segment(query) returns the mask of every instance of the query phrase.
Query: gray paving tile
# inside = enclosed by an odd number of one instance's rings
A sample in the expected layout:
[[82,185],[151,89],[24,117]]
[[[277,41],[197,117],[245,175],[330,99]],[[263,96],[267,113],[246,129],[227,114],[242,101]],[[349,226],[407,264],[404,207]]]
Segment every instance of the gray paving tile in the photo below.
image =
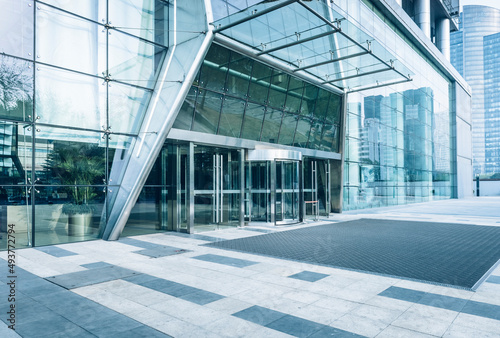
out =
[[411,302],[417,303],[424,297],[426,293],[421,291],[414,290],[392,286],[378,294],[380,296]]
[[307,337],[312,338],[334,337],[343,338],[350,338],[365,337],[360,335],[350,332],[335,328],[328,326],[324,326],[323,328],[309,336]]
[[496,305],[490,304],[474,301],[468,301],[463,308],[461,312],[482,317],[498,320],[500,320],[500,306]]
[[140,337],[149,338],[161,338],[159,337],[165,338],[172,337],[168,335],[154,329],[148,326],[143,325],[128,331],[119,333],[114,335],[109,335],[108,338],[142,338]]
[[305,281],[314,282],[329,276],[330,275],[309,271],[303,271],[301,272],[287,277]]
[[428,293],[422,297],[418,303],[439,308],[460,312],[464,307],[467,302],[467,299],[458,298],[447,296],[436,294]]
[[325,328],[325,325],[290,315],[286,315],[264,326],[285,333],[298,337],[307,337]]
[[117,266],[109,266],[107,267],[97,268],[89,270],[75,272],[49,277],[45,279],[67,289],[71,289],[96,284],[118,279],[139,274],[138,272]]
[[60,291],[63,289],[57,285],[40,278],[37,279],[28,279],[30,280],[19,279],[16,286],[18,290],[31,297],[36,296],[43,294],[49,294]]
[[121,243],[134,246],[145,249],[154,249],[162,245],[157,244],[148,242],[127,237],[119,238],[118,242]]
[[207,291],[199,289],[201,290],[197,291],[180,296],[179,298],[195,303],[201,305],[205,305],[212,302],[219,300],[226,297]]
[[190,252],[190,250],[187,250],[174,247],[166,246],[161,246],[151,249],[147,249],[136,251],[133,252],[136,253],[147,256],[152,258],[156,258],[169,256],[174,255]]
[[154,280],[158,279],[158,277],[153,276],[146,274],[137,274],[137,275],[121,278],[123,280],[136,284],[141,285],[144,283]]
[[54,246],[47,246],[43,247],[36,247],[35,249],[42,252],[49,254],[56,257],[65,257],[69,256],[78,255],[78,254],[61,248]]
[[239,318],[264,326],[276,320],[285,316],[287,314],[277,311],[276,311],[259,306],[256,305],[232,314],[232,315]]
[[40,338],[93,338],[97,337],[97,336],[78,326],[73,326],[75,327],[68,328],[63,331],[55,333],[45,334],[43,334],[36,337]]
[[211,254],[207,254],[203,255],[192,257],[194,259],[221,264],[236,267],[242,268],[253,265],[258,264],[258,262],[251,261],[247,260],[234,258]]
[[51,335],[69,330],[73,330],[78,327],[75,323],[61,316],[56,316],[49,319],[43,318],[25,323],[21,321],[16,326],[16,332],[23,337],[38,337],[42,333],[46,335]]
[[246,227],[242,227],[244,228],[237,228],[240,230],[251,231],[263,233],[270,233],[277,232],[274,230],[264,229],[256,228]]
[[113,266],[114,265],[104,262],[94,262],[96,263],[91,263],[79,265],[81,266],[88,269],[102,268],[103,267]]
[[95,328],[89,329],[91,333],[99,337],[109,337],[109,336],[121,334],[130,330],[143,326],[143,324],[124,315],[118,313],[106,321],[100,321],[100,325],[96,326]]
[[186,285],[159,278],[155,280],[150,281],[140,284],[140,285],[175,297],[179,297],[200,290]]
[[491,276],[485,281],[491,283],[500,284],[500,276]]
[[175,236],[180,237],[189,238],[211,242],[214,242],[225,241],[226,239],[211,236],[198,234],[189,234],[177,232],[168,232],[164,235],[171,236]]

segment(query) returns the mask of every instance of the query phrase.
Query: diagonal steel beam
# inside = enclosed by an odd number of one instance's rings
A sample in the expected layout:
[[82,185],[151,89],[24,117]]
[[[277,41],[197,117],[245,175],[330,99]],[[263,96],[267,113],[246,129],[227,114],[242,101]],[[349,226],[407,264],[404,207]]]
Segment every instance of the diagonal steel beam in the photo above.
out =
[[288,0],[279,3],[273,6],[271,6],[261,11],[251,14],[248,16],[213,30],[214,34],[219,32],[233,27],[245,22],[256,18],[269,13],[276,10],[289,5],[293,3],[297,2],[297,0]]
[[335,29],[337,30],[333,30],[326,32],[325,32],[300,40],[300,39],[296,41],[286,44],[279,46],[257,53],[258,56],[265,54],[268,54],[273,52],[276,51],[287,48],[317,39],[330,35],[334,34],[340,31],[339,29]]
[[368,54],[371,53],[368,51],[365,51],[357,53],[350,55],[348,55],[341,57],[313,64],[295,69],[294,72],[295,72],[307,69],[324,65],[331,63],[333,63],[351,58],[352,58]]
[[351,79],[364,76],[370,75],[374,74],[389,71],[394,69],[392,68],[389,67],[389,68],[380,69],[368,72],[355,75],[353,75],[345,77],[332,80],[323,82],[323,84],[332,83],[345,80]]

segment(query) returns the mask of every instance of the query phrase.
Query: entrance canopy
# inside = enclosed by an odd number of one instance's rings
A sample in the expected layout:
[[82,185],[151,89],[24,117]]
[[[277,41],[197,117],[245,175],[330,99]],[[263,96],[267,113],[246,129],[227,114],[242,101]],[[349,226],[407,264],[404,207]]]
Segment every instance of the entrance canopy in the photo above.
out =
[[371,36],[363,31],[334,10],[326,0],[268,0],[214,22],[216,33],[221,34],[255,49],[258,55],[268,55],[294,66],[294,72],[306,72],[316,77],[324,84],[330,84],[348,92],[358,91],[402,82],[411,81],[412,72]]

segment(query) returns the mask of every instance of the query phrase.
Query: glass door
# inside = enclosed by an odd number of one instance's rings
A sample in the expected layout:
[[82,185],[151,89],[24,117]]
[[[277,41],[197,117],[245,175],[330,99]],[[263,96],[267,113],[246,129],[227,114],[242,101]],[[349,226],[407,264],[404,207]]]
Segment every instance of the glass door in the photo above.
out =
[[300,180],[299,161],[283,160],[275,160],[276,171],[275,216],[276,224],[284,224],[300,222]]
[[271,222],[270,211],[270,198],[271,194],[270,177],[270,161],[253,161],[246,163],[246,178],[245,201],[245,220],[249,222]]
[[328,160],[312,159],[309,158],[304,160],[304,197],[305,213],[306,217],[317,220],[321,216],[328,216],[331,210],[330,206],[331,190],[330,164]]
[[214,230],[229,226],[233,227],[239,225],[240,195],[240,185],[239,154],[237,150],[216,149],[208,147],[196,146],[194,154],[194,170],[195,174],[194,181],[195,185],[194,196],[194,232]]

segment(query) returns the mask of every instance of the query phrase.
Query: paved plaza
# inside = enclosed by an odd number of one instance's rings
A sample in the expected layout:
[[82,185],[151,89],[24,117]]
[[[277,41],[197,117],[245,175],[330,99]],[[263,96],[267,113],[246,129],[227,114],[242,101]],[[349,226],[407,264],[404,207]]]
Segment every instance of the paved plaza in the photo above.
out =
[[[7,328],[11,303],[7,300],[12,291],[9,276],[6,251],[0,254],[0,337],[322,337],[500,337],[500,267],[494,265],[475,290],[384,274],[331,266],[225,249],[209,244],[238,239],[256,240],[260,236],[311,230],[333,225],[342,226],[363,219],[372,221],[374,226],[382,221],[403,227],[417,221],[433,224],[449,232],[451,241],[468,227],[485,226],[481,228],[500,226],[500,197],[483,197],[463,200],[453,200],[348,212],[315,222],[283,227],[255,226],[192,234],[162,233],[124,238],[114,242],[92,241],[16,250],[15,315],[15,332]],[[500,244],[486,238],[477,257],[455,258],[456,251],[448,250],[447,264],[479,266],[492,256]],[[283,249],[295,255],[298,247],[292,243]],[[324,235],[316,235],[318,243],[325,243]],[[433,269],[432,263],[428,263],[429,271]]]

